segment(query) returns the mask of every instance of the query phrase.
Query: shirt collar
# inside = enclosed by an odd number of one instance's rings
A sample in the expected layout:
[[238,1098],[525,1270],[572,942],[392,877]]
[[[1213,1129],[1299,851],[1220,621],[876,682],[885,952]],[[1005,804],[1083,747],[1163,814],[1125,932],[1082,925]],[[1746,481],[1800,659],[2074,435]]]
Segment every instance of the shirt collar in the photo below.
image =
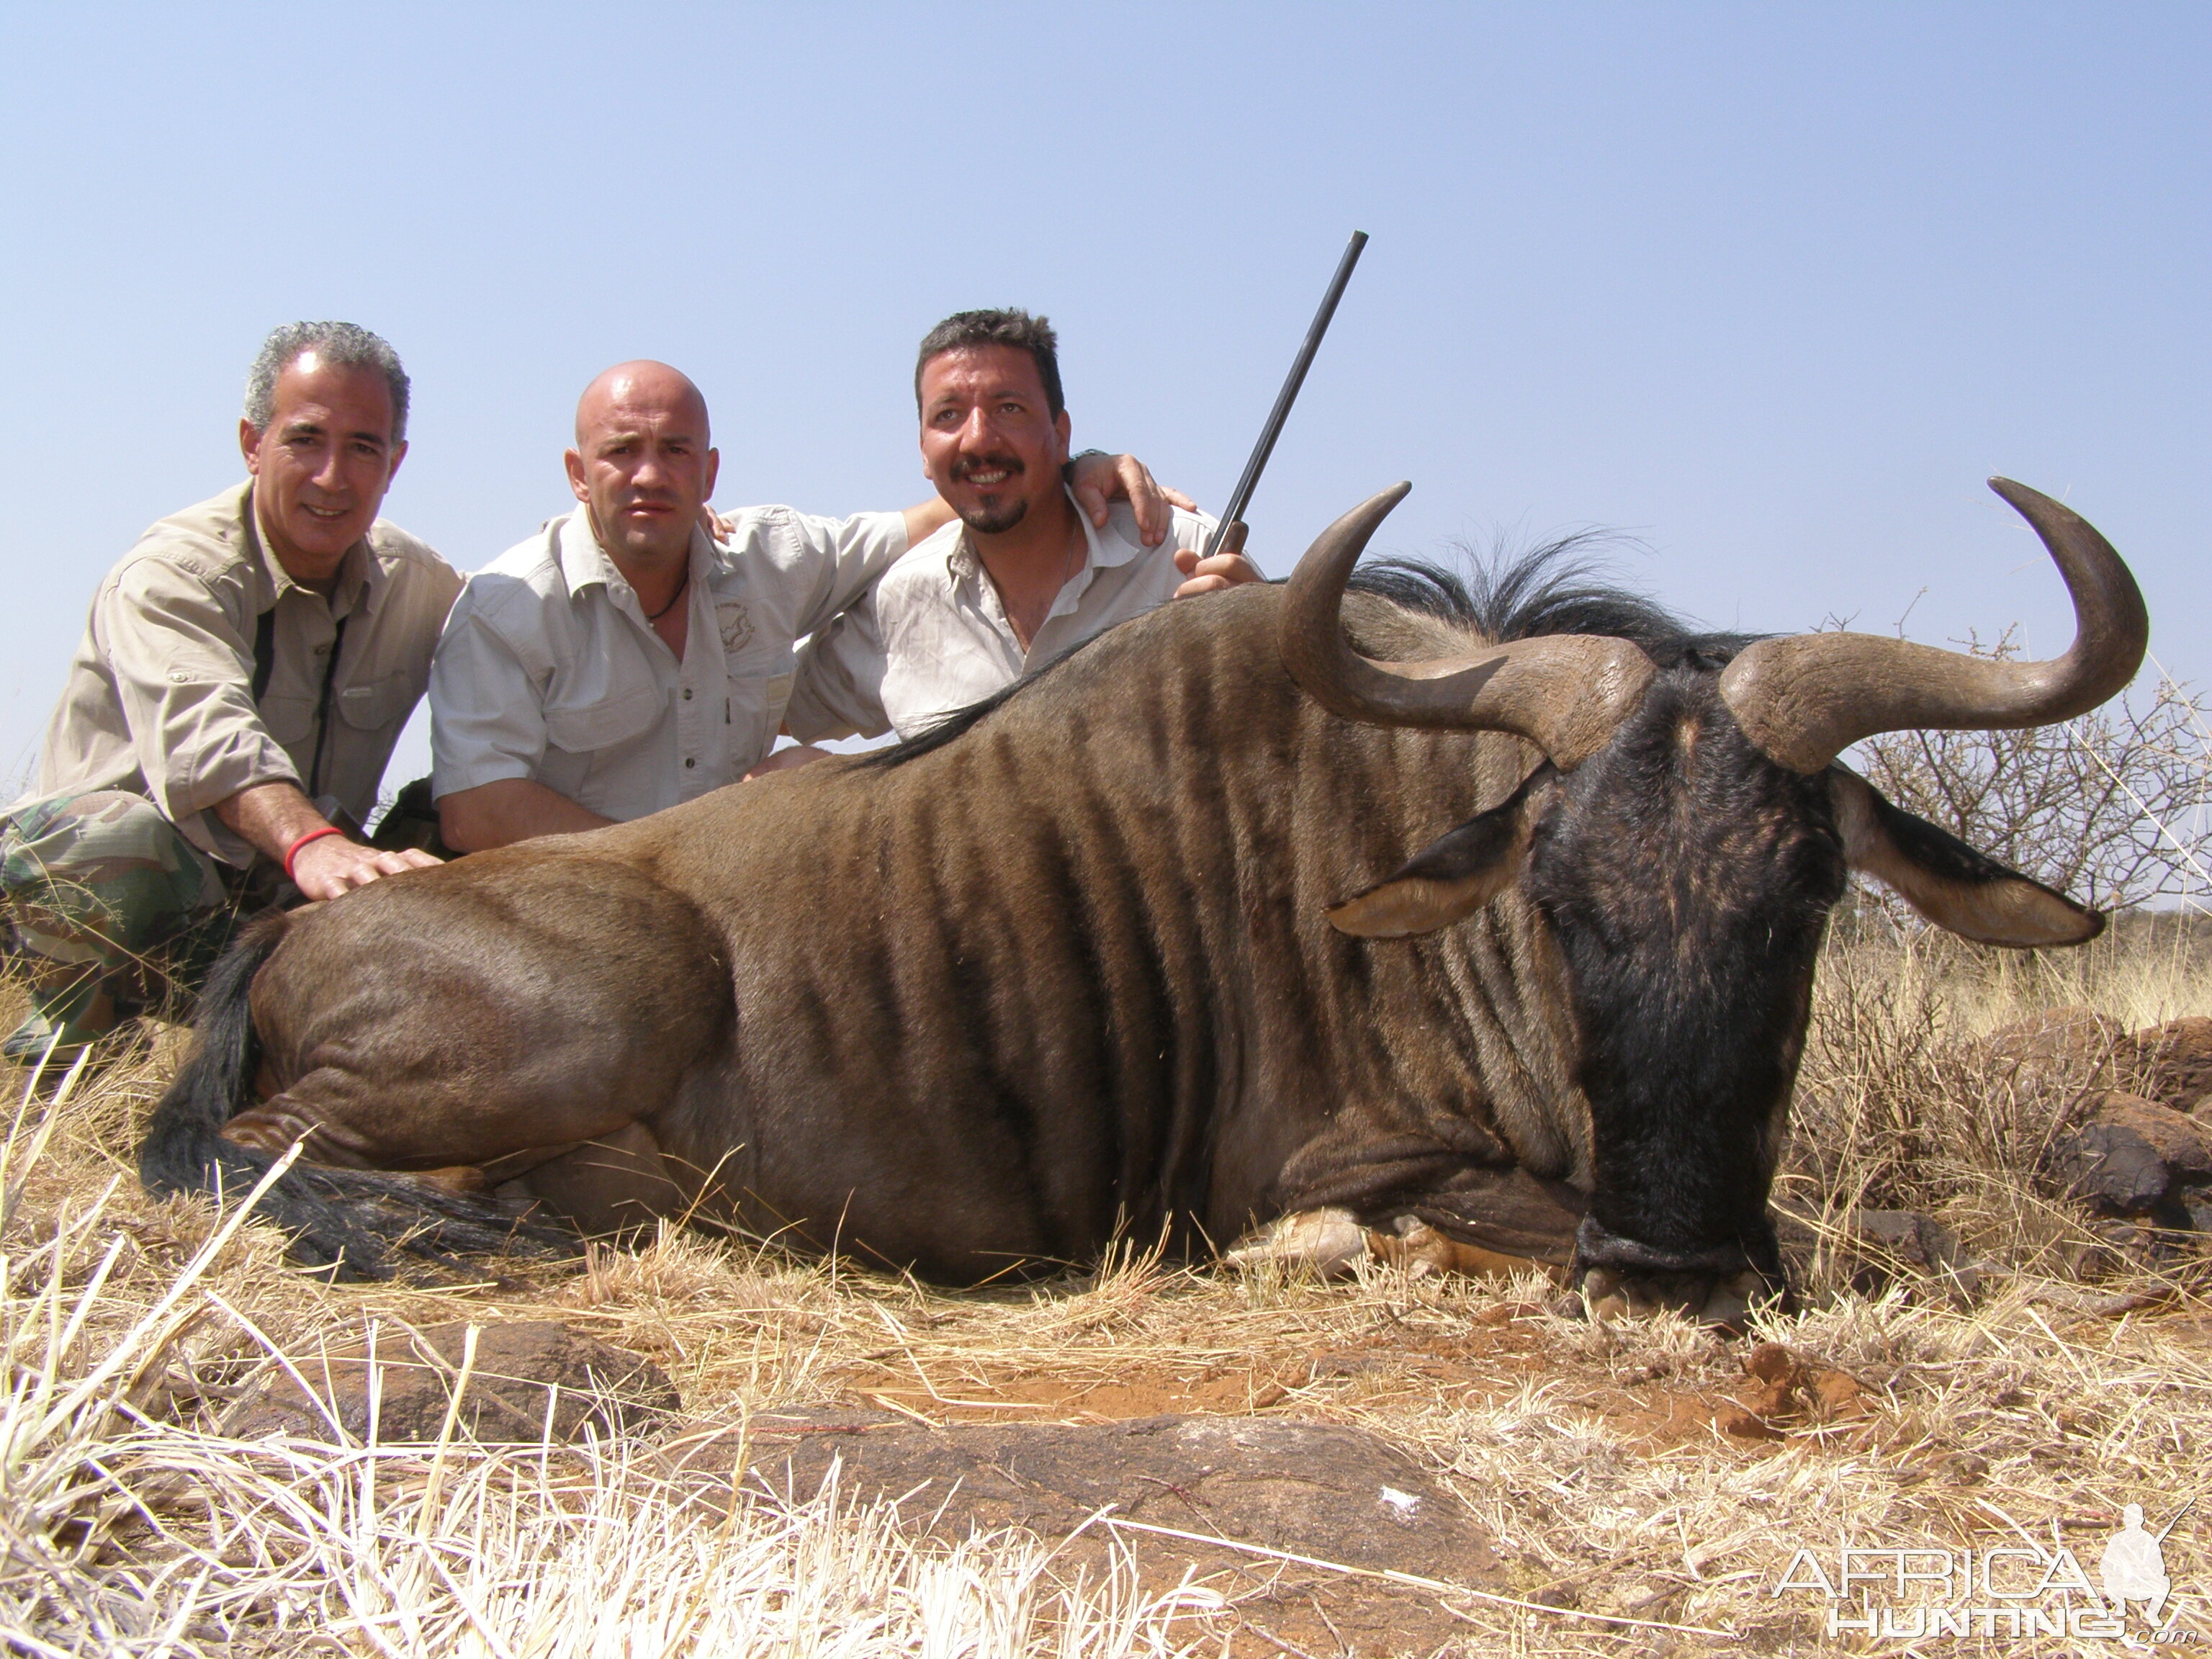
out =
[[[1123,535],[1116,514],[1110,507],[1108,526],[1103,532],[1095,526],[1070,489],[1063,488],[1085,541],[1085,561],[1062,585],[1063,592],[1071,584],[1087,588],[1089,576],[1097,569],[1121,567],[1146,550]],[[966,526],[961,526],[955,536],[946,559],[948,575],[952,581],[979,580],[982,575],[981,563],[970,542]]]
[[[1079,504],[1074,507],[1089,545],[1089,563],[1094,568],[1118,568],[1143,555],[1146,550],[1139,541],[1124,533],[1124,520],[1128,520],[1128,529],[1133,532],[1133,510],[1124,503],[1109,503],[1108,523],[1103,532],[1097,529]],[[1074,503],[1072,490],[1068,499]]]
[[326,594],[307,588],[292,578],[267,545],[259,530],[252,483],[250,479],[241,495],[241,526],[246,545],[270,584],[274,599],[280,601],[287,592],[295,589],[325,599],[333,617],[344,617],[364,603],[372,609],[382,597],[386,575],[366,537],[356,541],[343,554],[333,586]]
[[[598,584],[611,592],[631,592],[628,580],[599,543],[586,504],[580,503],[559,523],[555,537],[555,552],[570,599],[576,599],[586,588]],[[715,574],[716,548],[702,527],[695,524],[690,532],[689,550],[690,574],[694,588],[704,585]]]

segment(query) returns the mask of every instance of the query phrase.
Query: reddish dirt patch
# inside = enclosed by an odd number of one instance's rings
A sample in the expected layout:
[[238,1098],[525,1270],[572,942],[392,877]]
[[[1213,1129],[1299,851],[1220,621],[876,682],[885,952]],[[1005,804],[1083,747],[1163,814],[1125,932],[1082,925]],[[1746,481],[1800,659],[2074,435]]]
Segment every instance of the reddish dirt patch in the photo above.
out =
[[1017,1422],[1097,1424],[1172,1414],[1250,1415],[1282,1402],[1290,1390],[1274,1366],[1251,1364],[1193,1370],[1162,1365],[1137,1365],[1115,1380],[1014,1372],[1000,1375],[964,1362],[957,1373],[931,1376],[921,1363],[884,1366],[880,1382],[864,1374],[846,1380],[845,1392],[857,1401],[871,1401],[938,1423]]
[[1637,1382],[1577,1378],[1583,1367],[1558,1355],[1528,1307],[1489,1309],[1455,1335],[1382,1328],[1360,1340],[1291,1354],[1193,1366],[1098,1352],[1069,1354],[1064,1369],[1038,1370],[1033,1356],[1001,1364],[971,1352],[937,1361],[902,1351],[847,1366],[836,1377],[848,1403],[886,1408],[927,1424],[1106,1424],[1169,1414],[1297,1417],[1353,1406],[1377,1410],[1400,1401],[1491,1407],[1520,1393],[1532,1376],[1563,1382],[1553,1396],[1562,1410],[1599,1417],[1634,1450],[1653,1455],[1687,1445],[1727,1443],[1741,1450],[1807,1436],[1863,1446],[1872,1407],[1857,1382],[1842,1372],[1814,1367],[1776,1344],[1747,1350],[1741,1382],[1692,1387],[1660,1377]]

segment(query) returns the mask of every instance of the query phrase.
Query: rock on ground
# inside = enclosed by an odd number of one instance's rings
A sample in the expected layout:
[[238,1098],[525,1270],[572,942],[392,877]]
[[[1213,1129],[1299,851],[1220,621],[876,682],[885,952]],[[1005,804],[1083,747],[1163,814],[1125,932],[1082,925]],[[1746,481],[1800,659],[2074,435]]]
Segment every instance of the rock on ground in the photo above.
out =
[[[484,1441],[538,1443],[550,1426],[555,1441],[574,1441],[590,1429],[601,1435],[635,1431],[659,1421],[680,1407],[677,1391],[659,1367],[635,1354],[545,1320],[493,1323],[480,1328],[474,1361],[454,1429]],[[343,1344],[290,1357],[319,1399],[311,1399],[290,1376],[277,1371],[256,1392],[238,1401],[222,1424],[224,1432],[246,1440],[276,1434],[325,1441],[335,1439],[331,1419],[356,1441],[369,1437],[371,1363],[366,1334]],[[457,1322],[413,1331],[386,1324],[376,1333],[374,1369],[381,1375],[375,1437],[383,1443],[434,1441],[443,1431],[465,1354],[467,1323]]]
[[[1133,1551],[1152,1589],[1170,1589],[1188,1569],[1239,1597],[1239,1617],[1310,1651],[1341,1650],[1323,1626],[1333,1621],[1359,1652],[1430,1649],[1465,1628],[1438,1609],[1435,1594],[1252,1554],[1204,1540],[1229,1540],[1353,1567],[1390,1570],[1498,1592],[1502,1569],[1485,1532],[1458,1499],[1390,1443],[1356,1428],[1248,1418],[1169,1416],[1100,1425],[981,1424],[931,1427],[875,1413],[827,1408],[751,1419],[743,1432],[748,1486],[802,1501],[817,1494],[835,1468],[839,1492],[855,1500],[896,1499],[902,1517],[942,1539],[1017,1525],[1054,1545],[1073,1537],[1061,1559],[1102,1565],[1113,1537]],[[705,1502],[725,1506],[734,1429],[717,1429],[675,1442],[668,1454]],[[1110,1526],[1123,1520],[1201,1535],[1198,1541]]]
[[2181,1243],[2173,1235],[2212,1233],[2212,1018],[2186,1017],[2127,1034],[2087,1007],[2062,1007],[2000,1029],[1980,1040],[1990,1064],[2024,1098],[2038,1100],[2075,1126],[2053,1145],[2049,1166],[2062,1188],[2110,1222],[2127,1220],[2129,1246],[2151,1247],[2153,1231],[2166,1235],[2168,1247]]
[[2193,1017],[2172,1021],[2131,1034],[2119,1047],[2117,1054],[2124,1087],[2178,1110],[2201,1116],[2212,1108],[2212,1018]]
[[[2085,1122],[2053,1148],[2053,1167],[2073,1194],[2087,1199],[2107,1215],[2152,1215],[2162,1224],[2187,1228],[2191,1224],[2186,1212],[2186,1190],[2212,1180],[2212,1135],[2199,1121],[2153,1099],[2112,1091],[2100,1097]],[[2163,1208],[2181,1212],[2173,1215],[2158,1214]]]

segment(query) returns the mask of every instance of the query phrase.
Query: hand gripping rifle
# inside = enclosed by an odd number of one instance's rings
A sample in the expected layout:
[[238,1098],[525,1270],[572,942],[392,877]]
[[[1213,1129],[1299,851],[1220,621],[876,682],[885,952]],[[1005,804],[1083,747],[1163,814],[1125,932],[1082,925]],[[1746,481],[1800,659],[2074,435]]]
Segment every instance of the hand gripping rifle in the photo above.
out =
[[1244,513],[1368,238],[1366,232],[1353,232],[1257,441],[1202,556],[1241,551],[1245,536]]

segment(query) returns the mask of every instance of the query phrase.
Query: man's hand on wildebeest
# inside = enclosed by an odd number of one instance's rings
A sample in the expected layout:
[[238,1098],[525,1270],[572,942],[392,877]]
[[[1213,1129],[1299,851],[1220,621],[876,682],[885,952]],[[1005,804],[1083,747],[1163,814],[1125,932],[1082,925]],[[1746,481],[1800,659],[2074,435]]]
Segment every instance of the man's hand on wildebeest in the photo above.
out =
[[441,860],[419,849],[386,851],[362,845],[333,826],[294,783],[274,781],[250,787],[217,804],[213,809],[220,820],[265,855],[286,867],[286,872],[308,900],[328,900],[389,875],[437,866]]
[[320,838],[301,849],[293,862],[292,878],[304,896],[312,900],[327,900],[381,878],[415,869],[437,867],[441,861],[430,853],[411,848],[387,852],[354,842],[341,835]]

